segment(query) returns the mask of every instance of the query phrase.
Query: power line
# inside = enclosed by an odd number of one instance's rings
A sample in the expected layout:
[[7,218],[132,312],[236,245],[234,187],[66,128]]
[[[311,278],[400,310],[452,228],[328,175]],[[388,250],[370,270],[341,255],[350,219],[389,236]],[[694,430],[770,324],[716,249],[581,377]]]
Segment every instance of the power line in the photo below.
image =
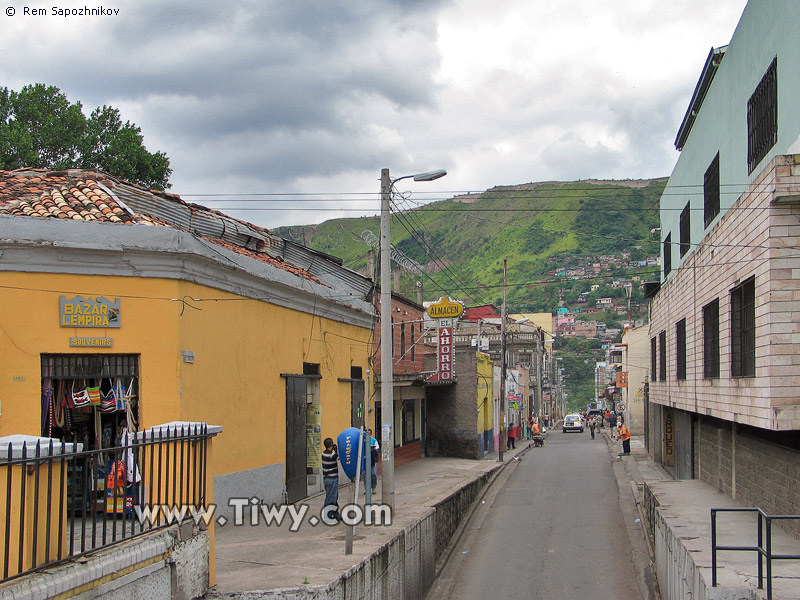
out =
[[[425,245],[423,249],[429,257],[434,258],[437,265],[441,267],[441,272],[444,272],[451,281],[455,284],[458,289],[465,291],[457,275],[451,270],[431,244],[430,244],[423,238]],[[417,228],[427,231],[429,235],[432,235],[418,218],[410,213],[399,213],[395,213],[403,227],[415,241],[419,244],[419,240],[415,238],[413,232],[406,226],[406,222],[415,219]],[[402,195],[397,196],[400,200],[404,200]],[[468,293],[474,302],[475,297]],[[430,256],[434,253],[434,257]]]

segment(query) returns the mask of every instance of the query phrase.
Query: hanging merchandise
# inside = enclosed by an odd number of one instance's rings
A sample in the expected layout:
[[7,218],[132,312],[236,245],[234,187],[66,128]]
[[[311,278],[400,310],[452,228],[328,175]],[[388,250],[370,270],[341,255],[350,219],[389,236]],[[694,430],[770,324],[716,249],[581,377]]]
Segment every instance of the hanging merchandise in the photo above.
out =
[[[94,431],[95,441],[98,450],[103,450],[102,435],[102,430],[101,415],[99,411],[94,411]],[[105,453],[101,452],[96,455],[98,465],[102,466],[106,464],[107,460]]]
[[42,392],[42,418],[41,431],[43,436],[51,437],[53,424],[53,399],[54,393],[52,382],[50,379],[45,379],[43,383]]
[[71,395],[66,393],[66,380],[59,380],[55,389],[55,395],[53,400],[54,408],[54,424],[64,432],[71,432],[71,414],[68,409],[71,403]]
[[112,387],[112,391],[115,399],[116,405],[116,410],[120,411],[124,411],[126,408],[126,390],[122,378],[118,377],[114,383]]
[[101,406],[101,398],[100,385],[96,386],[86,386],[86,392],[90,400],[90,404],[93,406]]
[[125,463],[121,460],[113,462],[109,465],[106,486],[108,490],[112,490],[115,488],[123,488],[125,484]]
[[74,408],[88,406],[92,403],[88,393],[86,388],[84,387],[81,389],[75,390],[75,382],[73,381],[71,394],[72,406]]
[[127,427],[129,431],[134,432],[138,430],[138,424],[133,412],[133,401],[136,397],[134,391],[135,379],[132,378],[125,396],[125,405]]
[[117,400],[114,391],[113,385],[111,385],[107,392],[101,392],[101,400],[99,410],[104,413],[111,413],[117,411]]
[[126,467],[126,477],[128,482],[135,483],[141,482],[141,477],[138,466],[134,455],[133,442],[133,437],[129,429],[127,427],[122,430],[120,438],[120,446],[125,448],[123,455]]

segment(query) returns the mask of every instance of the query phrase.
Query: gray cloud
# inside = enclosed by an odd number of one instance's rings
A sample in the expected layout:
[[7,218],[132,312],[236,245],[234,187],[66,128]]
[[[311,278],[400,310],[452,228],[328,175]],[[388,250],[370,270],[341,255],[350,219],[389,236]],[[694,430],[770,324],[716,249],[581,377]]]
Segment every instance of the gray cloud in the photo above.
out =
[[[481,0],[243,0],[219,2],[208,0],[113,0],[121,16],[101,20],[9,19],[0,47],[3,58],[0,79],[12,89],[36,81],[56,85],[88,109],[109,103],[142,128],[148,149],[165,151],[172,160],[175,193],[320,192],[377,190],[377,177],[382,166],[399,175],[443,167],[451,173],[430,188],[444,190],[480,189],[535,180],[667,176],[677,155],[671,145],[709,46],[727,43],[745,0],[710,0],[699,10],[691,0],[664,2],[606,3],[600,7],[587,0],[549,7],[525,0],[512,0],[489,7]],[[239,215],[269,227],[298,219],[319,222],[334,212],[264,212]],[[448,28],[459,33],[459,47],[449,47]]]

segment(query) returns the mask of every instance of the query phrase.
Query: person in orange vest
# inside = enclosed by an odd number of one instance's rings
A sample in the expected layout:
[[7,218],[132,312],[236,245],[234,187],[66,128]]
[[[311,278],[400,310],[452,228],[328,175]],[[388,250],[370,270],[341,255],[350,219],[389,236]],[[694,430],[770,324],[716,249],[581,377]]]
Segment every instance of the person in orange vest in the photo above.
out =
[[630,442],[631,434],[626,424],[621,420],[618,432],[618,436],[621,441],[622,439],[622,445],[623,455],[629,455],[631,452],[630,446]]

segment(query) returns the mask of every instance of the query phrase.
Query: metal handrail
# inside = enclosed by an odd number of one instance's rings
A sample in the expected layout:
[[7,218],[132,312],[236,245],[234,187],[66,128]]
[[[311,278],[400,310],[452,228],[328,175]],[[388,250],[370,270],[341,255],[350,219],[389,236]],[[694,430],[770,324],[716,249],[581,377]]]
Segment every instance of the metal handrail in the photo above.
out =
[[[14,457],[11,443],[5,448],[7,458],[0,459],[0,481],[5,483],[0,505],[6,513],[0,526],[6,533],[0,555],[0,582],[44,569],[170,525],[175,521],[162,513],[157,520],[136,519],[135,508],[151,508],[157,505],[205,507],[207,501],[205,484],[208,466],[207,441],[213,436],[204,424],[198,428],[181,427],[161,434],[146,431],[128,445],[89,451],[69,452],[65,443],[52,441],[45,443],[24,444],[20,457]],[[114,488],[95,488],[98,467],[102,465],[106,485],[110,473],[115,479]],[[134,475],[133,482],[127,480],[127,472],[118,480],[117,464],[127,471],[129,455]],[[25,551],[25,540],[30,540],[30,547]],[[30,566],[22,567],[27,558]],[[16,477],[11,471],[20,469]],[[193,517],[181,514],[180,519]],[[12,569],[11,556],[16,559]],[[44,550],[38,548],[41,539]]]
[[[772,520],[781,520],[800,519],[800,515],[769,515],[759,508],[711,508],[712,578],[712,587],[717,587],[717,551],[746,551],[758,553],[758,589],[764,589],[764,574],[763,569],[764,559],[766,559],[767,600],[772,600],[772,560],[800,560],[800,555],[782,554],[774,554],[772,550]],[[757,546],[721,546],[717,544],[717,512],[754,512],[758,515],[757,528]],[[764,546],[765,540],[764,524],[766,527],[766,546]]]

